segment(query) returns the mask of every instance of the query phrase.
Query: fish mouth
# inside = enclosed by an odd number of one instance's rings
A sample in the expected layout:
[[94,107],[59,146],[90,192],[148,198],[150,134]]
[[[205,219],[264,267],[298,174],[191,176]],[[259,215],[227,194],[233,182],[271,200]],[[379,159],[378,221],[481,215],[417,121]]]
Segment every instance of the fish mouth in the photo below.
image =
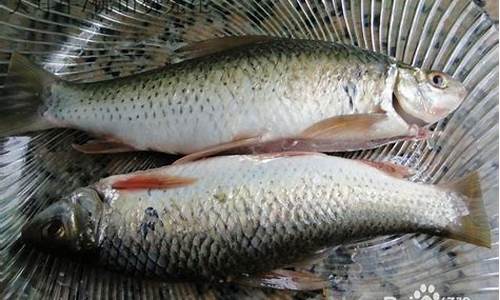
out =
[[427,122],[408,113],[403,109],[399,103],[399,101],[396,94],[394,92],[392,95],[392,104],[394,109],[399,116],[408,124],[413,125],[413,124],[418,126],[421,127],[428,125],[428,122]]
[[41,222],[35,218],[24,225],[21,230],[21,240],[28,245],[35,246],[49,250],[53,250],[55,247],[55,245],[51,243],[44,243],[42,240],[42,235],[41,228],[43,223],[49,223],[47,222]]
[[23,226],[21,230],[21,237],[22,241],[28,244],[36,244],[35,240],[39,237],[34,234],[35,233],[34,226],[32,223],[33,222],[29,222]]

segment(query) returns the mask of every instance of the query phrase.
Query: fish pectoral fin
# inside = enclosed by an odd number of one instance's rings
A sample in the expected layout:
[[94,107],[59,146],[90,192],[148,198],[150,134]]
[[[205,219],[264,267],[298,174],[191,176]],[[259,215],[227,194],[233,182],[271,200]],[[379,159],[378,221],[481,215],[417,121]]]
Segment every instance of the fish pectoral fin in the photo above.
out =
[[351,135],[354,137],[364,134],[370,130],[374,125],[388,120],[386,113],[372,113],[370,114],[358,114],[338,116],[332,117],[321,121],[313,125],[302,132],[301,137],[309,139],[333,139],[342,136],[347,136]]
[[87,154],[100,154],[119,153],[136,151],[137,150],[130,146],[117,141],[102,139],[104,140],[91,140],[83,144],[72,144],[73,148],[78,151]]
[[397,122],[391,118],[385,113],[378,112],[376,113],[347,115],[332,117],[321,121],[311,126],[302,132],[296,139],[295,146],[289,149],[308,151],[333,152],[351,151],[375,148],[387,144],[399,141],[412,140],[422,140],[430,137],[430,132],[428,129],[419,127],[415,125],[408,126]]
[[389,162],[380,162],[363,159],[359,159],[358,161],[378,169],[391,176],[398,178],[407,178],[415,174],[414,170],[406,166],[404,166]]
[[177,49],[175,52],[184,59],[190,59],[197,58],[221,52],[240,47],[248,45],[257,44],[269,41],[277,38],[276,37],[253,35],[247,35],[245,36],[230,36],[218,38],[211,39],[203,41],[195,42]]
[[256,287],[262,288],[263,287],[283,290],[302,291],[309,291],[320,290],[328,287],[332,284],[328,280],[310,272],[302,271],[295,271],[280,269],[269,272],[249,277],[241,277],[233,279],[232,281],[245,286]]
[[175,161],[173,164],[180,164],[198,160],[204,158],[223,152],[235,149],[252,146],[260,143],[262,138],[260,135],[255,137],[251,137],[238,139],[230,142],[221,144],[207,148],[203,150],[189,154]]
[[115,189],[124,190],[149,189],[169,189],[174,188],[181,187],[193,184],[197,180],[194,178],[189,178],[172,176],[164,175],[156,175],[140,174],[138,175],[126,175],[111,183],[111,187]]

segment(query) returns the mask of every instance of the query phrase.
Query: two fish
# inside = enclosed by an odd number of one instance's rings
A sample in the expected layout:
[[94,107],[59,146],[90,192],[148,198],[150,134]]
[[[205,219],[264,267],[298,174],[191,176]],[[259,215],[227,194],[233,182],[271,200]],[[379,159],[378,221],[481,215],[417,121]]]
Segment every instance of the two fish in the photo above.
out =
[[[23,104],[8,99],[1,111],[0,133],[12,134],[56,127],[80,128],[94,134],[101,139],[74,148],[86,153],[108,153],[143,150],[187,154],[174,166],[105,178],[92,186],[80,189],[41,212],[23,230],[23,239],[53,250],[62,249],[94,256],[100,264],[110,268],[163,279],[208,279],[289,289],[316,289],[326,286],[328,282],[308,274],[280,269],[321,253],[333,245],[364,237],[396,233],[423,232],[457,239],[483,246],[490,246],[489,227],[481,202],[479,182],[475,174],[448,185],[433,186],[405,181],[405,168],[385,163],[357,161],[298,151],[336,152],[371,148],[399,140],[425,138],[428,134],[425,126],[440,120],[457,108],[466,95],[464,85],[437,71],[427,72],[395,61],[388,57],[356,48],[327,42],[249,36],[210,40],[178,50],[189,60],[148,73],[99,83],[75,84],[62,81],[41,70],[19,55],[14,55],[10,67],[11,84],[30,96]],[[281,153],[217,157],[204,160],[197,159],[223,153],[270,153]]]

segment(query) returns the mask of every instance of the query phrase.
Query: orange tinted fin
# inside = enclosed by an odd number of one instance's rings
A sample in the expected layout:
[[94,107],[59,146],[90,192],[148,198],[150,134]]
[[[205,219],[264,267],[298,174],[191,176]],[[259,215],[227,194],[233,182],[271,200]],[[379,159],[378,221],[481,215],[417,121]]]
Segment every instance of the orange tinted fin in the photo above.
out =
[[118,180],[111,184],[112,188],[121,190],[140,189],[164,189],[175,188],[189,185],[195,182],[197,179],[171,176],[163,175],[133,175],[123,179]]
[[207,148],[198,152],[193,153],[185,156],[175,161],[173,164],[180,164],[201,159],[207,157],[212,156],[219,153],[244,147],[247,147],[261,143],[261,137],[251,137],[249,138],[244,138],[227,143],[222,144]]
[[306,129],[301,135],[302,138],[327,139],[335,138],[340,135],[345,136],[351,134],[359,136],[362,132],[368,132],[373,125],[387,120],[386,114],[382,113],[374,113],[370,114],[361,114],[338,116],[332,117],[319,122]]
[[264,287],[284,290],[301,291],[307,291],[320,290],[331,286],[330,282],[326,279],[320,277],[312,273],[304,271],[295,271],[279,269],[270,272],[252,276],[250,277],[241,277],[230,280],[239,284],[252,287]]
[[389,162],[382,162],[372,161],[364,159],[361,159],[357,161],[359,161],[363,163],[376,168],[386,173],[391,176],[398,178],[407,178],[413,175],[414,171],[410,168],[405,166],[399,165]]
[[440,184],[438,186],[457,193],[463,196],[463,200],[467,206],[468,214],[466,214],[459,220],[458,224],[452,224],[447,230],[446,236],[450,238],[474,244],[474,245],[491,248],[491,230],[487,214],[483,204],[480,181],[478,173],[474,172],[463,178],[452,183]]
[[98,154],[114,153],[131,152],[137,150],[132,147],[127,145],[120,142],[109,140],[91,140],[86,143],[81,145],[77,144],[72,144],[73,148],[78,151],[87,154]]
[[248,35],[244,36],[230,36],[206,40],[204,41],[196,42],[180,48],[175,51],[178,55],[184,59],[191,59],[205,56],[221,52],[240,47],[248,45],[263,43],[271,40],[276,38],[268,36]]
[[257,144],[237,152],[240,154],[244,153],[246,154],[273,153],[286,151],[303,152],[340,152],[362,150],[376,148],[390,143],[394,143],[399,141],[427,139],[430,135],[427,130],[423,129],[412,135],[393,136],[385,138],[370,138],[369,134],[363,136],[363,133],[354,134],[345,136],[311,138],[303,137],[285,138],[272,140]]

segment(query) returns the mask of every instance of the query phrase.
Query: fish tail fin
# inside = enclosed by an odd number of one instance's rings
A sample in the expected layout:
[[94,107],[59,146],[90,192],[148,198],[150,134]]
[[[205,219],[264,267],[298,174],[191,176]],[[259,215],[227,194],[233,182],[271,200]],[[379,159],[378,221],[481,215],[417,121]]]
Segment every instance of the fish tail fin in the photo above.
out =
[[456,226],[450,227],[448,231],[448,237],[458,240],[474,244],[475,245],[490,248],[491,246],[491,231],[490,226],[483,202],[478,172],[474,172],[454,182],[443,185],[446,188],[462,195],[469,213],[461,218],[460,225]]
[[54,127],[48,120],[44,119],[41,113],[45,106],[44,92],[46,87],[59,80],[56,76],[44,70],[19,53],[13,53],[11,57],[4,93],[0,99],[0,136],[5,136],[46,129]]

